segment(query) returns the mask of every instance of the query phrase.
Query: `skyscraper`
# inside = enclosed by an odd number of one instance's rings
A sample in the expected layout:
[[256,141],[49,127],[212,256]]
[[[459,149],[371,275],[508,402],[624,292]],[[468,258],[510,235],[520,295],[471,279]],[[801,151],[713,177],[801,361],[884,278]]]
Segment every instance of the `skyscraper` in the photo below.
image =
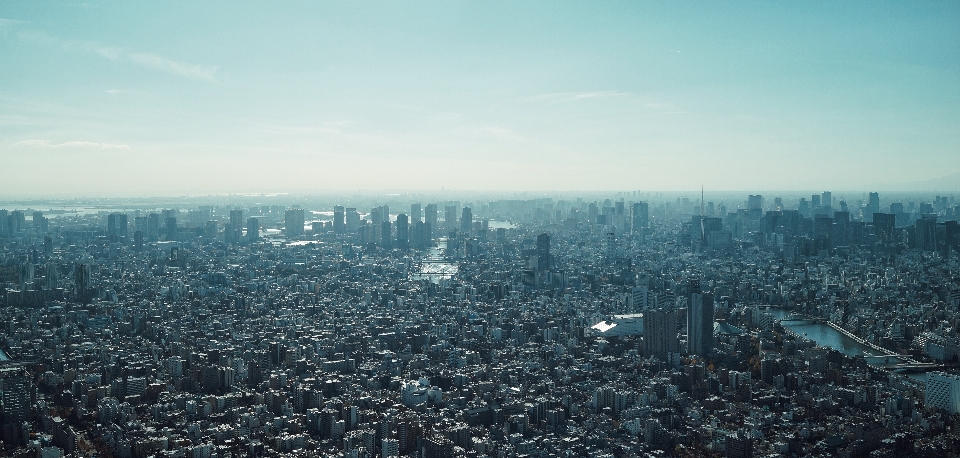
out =
[[462,210],[462,214],[460,224],[460,228],[462,232],[467,233],[471,233],[473,224],[472,209],[469,207],[464,207]]
[[108,216],[108,236],[111,240],[118,239],[125,239],[127,236],[128,227],[127,220],[127,215],[122,213],[113,213]]
[[247,221],[247,240],[251,242],[255,242],[259,240],[259,218],[249,218]]
[[445,206],[445,227],[448,232],[456,229],[457,228],[456,224],[457,220],[456,213],[456,206]]
[[420,203],[411,204],[411,208],[409,218],[409,223],[413,224],[418,221],[422,221],[422,207]]
[[390,249],[392,244],[392,226],[390,220],[385,220],[380,223],[381,231],[381,244],[384,249]]
[[343,206],[334,206],[333,225],[333,229],[336,234],[342,234],[346,232],[345,210]]
[[304,231],[304,210],[299,208],[285,210],[285,232],[288,237],[295,237],[303,235]]
[[690,280],[690,297],[687,314],[687,352],[692,355],[706,356],[713,348],[714,303],[712,294],[701,292],[699,280]]
[[631,209],[632,223],[632,232],[636,234],[642,234],[644,229],[648,227],[648,206],[647,202],[634,202]]
[[23,367],[16,365],[16,366],[0,368],[0,401],[2,401],[2,421],[4,425],[20,423],[28,419],[33,398],[32,387],[28,375]]
[[155,213],[151,213],[147,218],[147,225],[146,236],[148,241],[154,242],[158,240],[159,236],[160,219],[159,215]]
[[925,402],[928,407],[935,407],[943,409],[952,414],[960,413],[960,376],[949,374],[942,372],[931,372],[927,374],[925,394]]
[[407,215],[400,213],[396,219],[396,234],[397,248],[404,249],[408,247],[409,226],[408,222]]
[[662,361],[668,361],[671,353],[675,354],[679,353],[679,341],[677,333],[677,325],[678,319],[676,310],[660,309],[650,310],[644,312],[644,356],[649,357],[653,356]]
[[537,236],[537,269],[541,271],[546,271],[550,269],[551,260],[550,257],[550,235],[546,233],[543,233]]
[[438,229],[438,208],[436,204],[428,204],[425,208],[425,214],[424,221],[428,226],[426,229],[425,237],[429,240],[432,240],[432,231]]
[[226,242],[235,244],[240,242],[242,232],[243,216],[243,211],[239,209],[230,210],[230,217],[229,224],[226,230]]

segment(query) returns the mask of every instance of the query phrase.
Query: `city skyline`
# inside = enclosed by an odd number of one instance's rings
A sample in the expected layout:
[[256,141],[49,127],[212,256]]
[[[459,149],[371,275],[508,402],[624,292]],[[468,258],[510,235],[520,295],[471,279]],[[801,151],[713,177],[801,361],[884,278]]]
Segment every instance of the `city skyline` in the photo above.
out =
[[865,5],[740,3],[733,5],[618,3],[595,5],[531,3],[476,6],[462,3],[366,4],[129,5],[109,2],[59,3],[43,6],[7,2],[0,17],[0,153],[9,172],[0,182],[0,196],[112,196],[349,191],[358,189],[520,191],[640,189],[663,190],[752,190],[833,189],[955,191],[959,181],[960,70],[958,5],[881,2]]

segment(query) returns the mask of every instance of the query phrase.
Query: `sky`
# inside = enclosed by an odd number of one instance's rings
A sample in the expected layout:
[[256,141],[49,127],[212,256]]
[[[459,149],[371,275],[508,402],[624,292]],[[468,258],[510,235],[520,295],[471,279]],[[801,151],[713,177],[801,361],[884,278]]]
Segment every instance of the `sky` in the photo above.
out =
[[27,2],[0,0],[0,196],[139,196],[373,190],[590,191],[625,190],[877,190],[927,186],[960,189],[960,2],[642,2],[455,2]]

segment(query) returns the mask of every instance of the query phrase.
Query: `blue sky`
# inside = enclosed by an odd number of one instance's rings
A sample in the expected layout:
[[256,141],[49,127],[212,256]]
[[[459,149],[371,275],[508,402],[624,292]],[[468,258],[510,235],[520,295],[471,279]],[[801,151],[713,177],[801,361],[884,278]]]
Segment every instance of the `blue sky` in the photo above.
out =
[[361,2],[0,2],[0,156],[6,172],[0,179],[0,195],[175,195],[239,192],[319,192],[333,190],[673,190],[878,189],[960,173],[960,2]]

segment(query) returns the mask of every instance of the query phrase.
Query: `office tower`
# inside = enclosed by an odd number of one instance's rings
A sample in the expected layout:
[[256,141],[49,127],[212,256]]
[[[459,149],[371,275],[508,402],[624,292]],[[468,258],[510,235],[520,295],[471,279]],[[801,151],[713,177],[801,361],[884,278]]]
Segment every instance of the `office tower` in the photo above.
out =
[[896,214],[876,213],[873,216],[873,220],[874,232],[879,242],[896,242]]
[[134,248],[136,252],[143,252],[144,235],[143,231],[137,229],[134,233]]
[[400,213],[396,219],[396,234],[397,248],[406,249],[408,246],[409,227],[408,222],[407,215]]
[[354,233],[359,229],[360,225],[360,216],[356,209],[357,208],[346,208],[345,215],[345,221],[346,231],[349,233]]
[[714,303],[712,294],[700,291],[700,284],[698,280],[690,280],[690,297],[687,314],[687,350],[690,355],[707,356],[713,348]]
[[8,234],[12,235],[16,234],[25,229],[25,215],[23,211],[15,210],[10,213],[10,225],[8,229]]
[[76,264],[74,271],[74,292],[77,300],[84,303],[88,302],[88,292],[92,285],[91,277],[90,266],[86,264]]
[[334,206],[333,225],[333,229],[335,234],[342,234],[346,232],[345,211],[344,206]]
[[147,218],[147,227],[146,236],[149,241],[154,242],[159,239],[160,218],[158,214],[152,212]]
[[678,318],[676,310],[668,309],[657,309],[644,311],[644,356],[649,357],[653,356],[662,361],[670,361],[670,354],[679,354],[679,341],[677,333]]
[[438,208],[436,204],[428,204],[425,208],[424,222],[427,224],[426,231],[426,236],[428,240],[432,240],[432,231],[438,229]]
[[934,407],[943,409],[952,414],[960,413],[960,376],[941,372],[929,372],[927,376],[925,394],[925,402],[927,407]]
[[452,231],[456,229],[456,206],[445,206],[445,227],[448,232]]
[[821,204],[821,195],[819,194],[815,194],[811,195],[811,204],[812,210],[815,214],[820,212]]
[[208,239],[213,240],[217,238],[218,232],[218,222],[214,220],[211,220],[206,222],[204,229],[204,237]]
[[177,217],[167,217],[165,221],[165,228],[166,240],[171,241],[177,240]]
[[632,223],[632,232],[635,234],[642,234],[648,226],[649,215],[648,202],[634,202],[631,209]]
[[49,235],[45,235],[43,239],[43,249],[44,255],[48,257],[52,255],[53,252],[52,239]]
[[249,218],[247,221],[247,240],[250,242],[255,242],[259,240],[259,218]]
[[546,271],[551,268],[550,243],[550,235],[546,233],[543,233],[537,236],[537,268],[541,271]]
[[596,203],[590,203],[588,207],[588,220],[590,224],[597,224],[597,219],[599,215],[599,209]]
[[239,209],[230,210],[229,219],[229,224],[225,231],[225,236],[226,242],[234,244],[239,243],[242,233],[243,215],[243,211]]
[[384,249],[388,249],[391,248],[392,230],[391,226],[391,222],[387,220],[380,223],[381,231],[381,244]]
[[832,198],[832,193],[829,191],[825,191],[821,193],[821,204],[824,213],[828,215],[832,214],[832,204],[833,206]]
[[39,211],[35,211],[33,214],[33,218],[32,222],[33,224],[34,230],[40,233],[46,233],[48,230],[48,219]]
[[53,290],[59,287],[59,272],[57,264],[52,262],[48,262],[45,267],[45,288],[49,290]]
[[111,240],[124,239],[127,237],[128,226],[127,219],[127,215],[122,213],[113,213],[108,216],[108,236]]
[[4,426],[12,424],[18,425],[28,419],[33,398],[33,389],[29,375],[22,366],[16,365],[14,366],[0,368],[0,398],[2,409],[0,417]]
[[869,194],[867,207],[866,207],[863,215],[863,219],[868,222],[872,222],[872,217],[874,213],[880,213],[880,207],[879,194],[876,192],[870,192]]
[[763,200],[762,195],[748,195],[748,209],[753,210],[762,209],[762,204]]
[[302,236],[304,232],[305,217],[304,216],[304,210],[297,208],[285,210],[285,232],[288,237],[295,237]]
[[411,208],[409,217],[410,219],[410,223],[413,224],[418,221],[422,221],[422,208],[420,203],[411,204]]
[[469,207],[464,207],[462,210],[462,214],[460,223],[461,231],[465,233],[469,233],[472,231],[473,225],[472,209]]

